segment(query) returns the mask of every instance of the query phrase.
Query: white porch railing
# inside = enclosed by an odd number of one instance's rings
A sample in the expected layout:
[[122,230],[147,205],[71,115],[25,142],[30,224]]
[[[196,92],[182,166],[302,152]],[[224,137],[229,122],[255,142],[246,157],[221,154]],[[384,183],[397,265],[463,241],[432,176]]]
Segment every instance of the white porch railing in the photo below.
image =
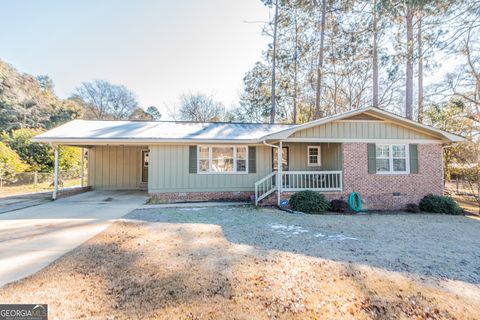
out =
[[342,191],[342,171],[284,171],[282,174],[282,186],[281,191],[299,191],[303,190],[324,191]]
[[[292,192],[305,190],[320,191],[342,191],[343,187],[342,171],[282,171],[282,180],[281,191]],[[277,172],[275,171],[255,183],[255,203],[257,206],[260,201],[278,189],[276,181],[277,177]]]
[[277,190],[276,177],[277,173],[276,170],[265,177],[255,183],[255,204],[258,205],[259,201],[263,199],[269,195],[276,190]]

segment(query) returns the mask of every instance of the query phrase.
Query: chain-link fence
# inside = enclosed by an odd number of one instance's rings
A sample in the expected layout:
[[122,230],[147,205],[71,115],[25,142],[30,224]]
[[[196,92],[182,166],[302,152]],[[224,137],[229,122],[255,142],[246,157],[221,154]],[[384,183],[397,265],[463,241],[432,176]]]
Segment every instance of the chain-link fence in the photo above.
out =
[[[54,183],[54,172],[21,172],[23,173],[18,173],[8,179],[0,177],[0,197],[31,193],[36,192],[42,192],[53,191]],[[59,171],[59,189],[78,187],[82,185],[81,176],[78,170],[70,171]],[[84,176],[84,185],[86,185],[86,180]]]

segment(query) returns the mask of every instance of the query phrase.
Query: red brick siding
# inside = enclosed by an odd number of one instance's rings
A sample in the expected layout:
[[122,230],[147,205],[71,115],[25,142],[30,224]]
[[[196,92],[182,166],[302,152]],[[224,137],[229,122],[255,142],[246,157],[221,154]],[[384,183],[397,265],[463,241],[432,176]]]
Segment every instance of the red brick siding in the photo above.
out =
[[[419,169],[417,174],[368,174],[367,143],[344,143],[343,148],[344,194],[348,194],[353,191],[359,193],[367,202],[368,209],[388,209],[393,210],[405,208],[407,203],[418,203],[423,196],[430,193],[439,195],[443,193],[442,145],[436,144],[418,144],[418,165]],[[401,196],[393,196],[394,192],[399,192]]]
[[173,192],[169,193],[165,192],[166,193],[149,193],[151,197],[159,200],[162,202],[177,202],[200,201],[226,201],[250,201],[253,192],[183,192]]

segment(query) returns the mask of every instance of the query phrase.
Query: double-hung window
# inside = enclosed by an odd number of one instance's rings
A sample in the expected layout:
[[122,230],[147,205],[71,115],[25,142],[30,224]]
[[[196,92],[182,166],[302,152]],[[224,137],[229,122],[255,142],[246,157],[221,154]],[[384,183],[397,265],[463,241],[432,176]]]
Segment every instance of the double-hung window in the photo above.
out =
[[401,144],[385,145],[387,144],[376,144],[376,173],[408,173],[409,171],[408,150],[407,145]]
[[308,155],[307,153],[308,159],[308,166],[321,166],[321,147],[319,146],[308,146]]
[[198,146],[197,150],[198,168],[198,173],[247,173],[248,160],[248,148],[245,146]]

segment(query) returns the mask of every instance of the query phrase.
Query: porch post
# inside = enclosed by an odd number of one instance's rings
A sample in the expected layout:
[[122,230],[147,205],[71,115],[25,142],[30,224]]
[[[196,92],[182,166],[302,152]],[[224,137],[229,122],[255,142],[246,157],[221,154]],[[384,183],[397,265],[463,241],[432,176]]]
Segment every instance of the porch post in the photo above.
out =
[[58,173],[59,153],[58,146],[55,145],[54,148],[54,188],[52,196],[53,201],[54,200],[56,200],[58,191],[58,179],[59,171]]
[[282,184],[283,183],[282,178],[282,169],[283,164],[282,157],[282,141],[280,141],[278,150],[277,155],[277,205],[280,207],[281,200]]
[[84,149],[82,146],[81,151],[81,173],[80,171],[81,179],[81,187],[84,187]]

